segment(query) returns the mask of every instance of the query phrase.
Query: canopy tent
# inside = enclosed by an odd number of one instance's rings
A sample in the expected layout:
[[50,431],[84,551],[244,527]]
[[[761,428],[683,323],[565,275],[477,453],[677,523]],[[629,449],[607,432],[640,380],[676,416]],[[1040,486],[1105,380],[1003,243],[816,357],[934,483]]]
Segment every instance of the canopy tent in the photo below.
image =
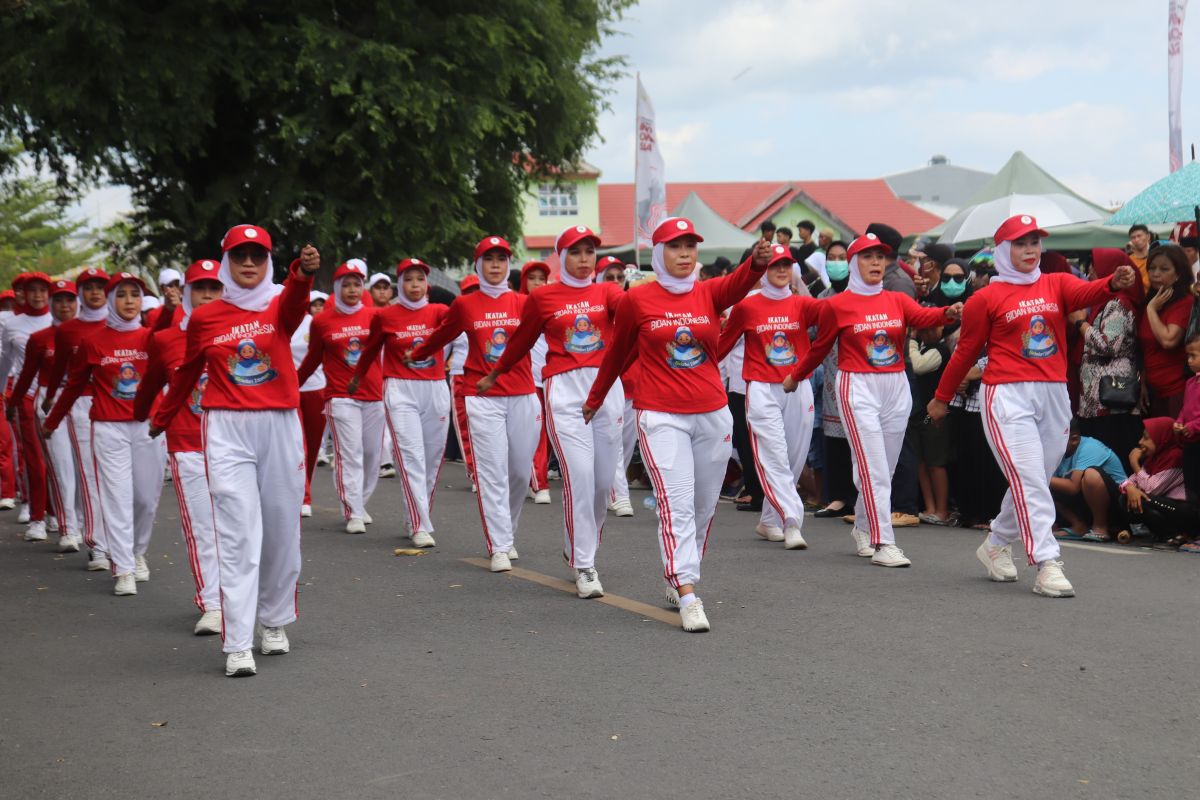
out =
[[1192,161],[1148,187],[1126,203],[1109,218],[1108,224],[1127,226],[1135,224],[1150,224],[1155,223],[1172,225],[1178,222],[1194,220],[1196,215],[1196,206],[1200,204],[1200,162]]
[[[1102,247],[1125,248],[1129,240],[1128,227],[1107,225],[1095,222],[1088,222],[1056,226],[1043,226],[1050,235],[1045,241],[1046,249],[1061,252],[1080,252]],[[955,242],[951,245],[958,256],[969,255],[994,244],[990,233],[989,236]],[[1169,236],[1171,229],[1169,225],[1150,225],[1151,230],[1157,238],[1165,239]],[[909,237],[902,245],[901,252],[906,252],[916,237]]]
[[[671,212],[671,216],[689,218],[705,241],[699,245],[701,263],[708,263],[717,258],[723,256],[736,263],[746,249],[752,247],[757,240],[757,235],[746,232],[724,219],[693,191]],[[628,244],[600,249],[600,255],[615,255],[630,264],[634,260],[634,245]],[[648,248],[642,248],[641,260],[643,264],[649,264],[650,252]]]

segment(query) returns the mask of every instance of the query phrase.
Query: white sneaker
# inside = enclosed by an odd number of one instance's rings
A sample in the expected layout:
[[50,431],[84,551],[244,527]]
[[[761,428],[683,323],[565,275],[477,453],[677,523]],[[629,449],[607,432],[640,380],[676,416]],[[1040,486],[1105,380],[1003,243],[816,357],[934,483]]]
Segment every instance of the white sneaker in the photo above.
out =
[[665,601],[667,605],[678,610],[680,607],[680,598],[677,590],[668,584],[665,590]]
[[875,548],[871,545],[869,533],[854,526],[850,532],[855,543],[856,554],[861,557],[872,558],[875,554]]
[[548,469],[547,476],[548,480],[561,480],[561,471],[553,469]]
[[500,551],[496,551],[491,555],[490,568],[491,572],[501,572],[510,571],[512,567],[511,561],[507,553]]
[[108,571],[112,568],[110,562],[105,553],[95,551],[91,551],[89,555],[89,560],[87,566],[87,571]]
[[511,561],[515,561],[519,559],[519,554],[515,546],[510,548],[507,552],[508,557]]
[[10,510],[16,507],[16,502],[15,498],[0,498],[0,510]]
[[350,519],[345,526],[345,532],[349,534],[362,534],[366,532],[365,525],[363,519],[355,517]]
[[48,514],[45,518],[46,528],[47,532],[56,533],[60,531],[60,526],[56,516]]
[[682,628],[685,632],[706,632],[711,630],[710,624],[705,614],[702,601],[698,598],[686,605],[682,605],[680,609]]
[[784,541],[784,531],[779,527],[760,523],[756,525],[755,531],[759,537],[772,542],[780,542]]
[[300,516],[303,518],[309,518],[313,516],[312,506],[308,504],[303,504],[301,507]]
[[542,489],[534,493],[533,500],[534,504],[551,504],[551,497],[549,491],[546,489]]
[[784,534],[785,549],[791,550],[796,549],[802,550],[807,548],[807,543],[803,537],[800,526],[793,524],[785,525]]
[[871,559],[871,564],[887,567],[907,567],[911,565],[911,561],[906,557],[901,549],[894,544],[885,544],[876,550]]
[[45,521],[36,521],[30,523],[25,533],[24,537],[25,541],[38,542],[46,541],[47,537],[47,531]]
[[598,574],[594,568],[583,568],[576,570],[577,575],[575,583],[578,597],[584,599],[594,598],[604,596],[603,588],[598,578]]
[[58,552],[62,553],[71,552],[78,552],[80,549],[80,545],[75,536],[69,534],[60,536],[58,544]]
[[147,582],[150,578],[150,570],[145,556],[135,556],[135,562],[134,577],[137,582]]
[[316,460],[315,464],[319,466],[328,466],[330,463],[330,458],[328,454],[324,452],[320,452]]
[[20,510],[17,519],[17,523],[24,524],[29,523],[31,519],[30,509],[28,503],[21,503]]
[[379,478],[384,479],[396,477],[397,473],[394,465],[386,464],[381,467],[379,471]]
[[976,552],[977,559],[986,567],[990,580],[998,582],[1010,582],[1018,580],[1018,573],[1012,558],[1012,550],[1011,546],[1000,547],[991,545],[989,541],[990,536],[985,538]]
[[621,497],[608,505],[608,510],[618,517],[632,517],[635,513],[628,497]]
[[243,650],[227,654],[226,660],[225,673],[227,677],[246,677],[256,675],[256,667],[251,650]]
[[1049,560],[1039,564],[1037,576],[1033,589],[1034,593],[1049,597],[1071,597],[1076,596],[1073,587],[1067,579],[1063,571],[1063,561]]
[[268,627],[260,625],[260,654],[265,655],[274,655],[287,654],[291,649],[285,632],[282,627]]
[[470,487],[472,493],[478,493],[478,491],[477,487],[473,482]]
[[434,547],[436,544],[434,537],[429,532],[419,531],[412,535],[411,540],[414,547],[423,548]]
[[131,596],[137,594],[136,582],[133,573],[125,573],[116,577],[113,593],[117,596]]
[[222,612],[218,609],[212,609],[204,612],[194,626],[193,633],[198,636],[220,634],[222,627]]
[[369,525],[373,524],[373,519],[369,513],[364,509],[362,519],[365,525]]

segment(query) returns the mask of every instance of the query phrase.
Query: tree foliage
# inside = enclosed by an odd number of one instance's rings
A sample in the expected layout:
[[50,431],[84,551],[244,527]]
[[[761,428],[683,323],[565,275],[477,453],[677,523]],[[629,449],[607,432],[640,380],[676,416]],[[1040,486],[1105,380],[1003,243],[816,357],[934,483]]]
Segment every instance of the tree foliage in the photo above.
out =
[[533,177],[575,164],[597,134],[596,119],[620,61],[596,56],[608,27],[633,0],[299,0],[285,4],[234,0],[45,0],[11,4],[0,20],[0,128],[14,133],[63,182],[104,179],[131,186],[136,207],[135,225],[147,227],[152,248],[184,260],[212,255],[224,230],[236,222],[254,221],[271,229],[282,257],[311,239],[332,259],[360,255],[382,269],[407,253],[459,263],[478,237],[489,231],[517,236],[522,192]]

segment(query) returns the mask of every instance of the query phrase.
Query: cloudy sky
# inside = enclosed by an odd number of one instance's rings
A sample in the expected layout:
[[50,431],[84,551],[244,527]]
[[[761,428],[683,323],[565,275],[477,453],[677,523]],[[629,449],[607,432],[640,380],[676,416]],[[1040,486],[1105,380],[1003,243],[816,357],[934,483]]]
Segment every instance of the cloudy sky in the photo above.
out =
[[[921,166],[936,152],[961,165],[995,172],[1018,148],[1077,191],[1106,206],[1127,199],[1168,171],[1166,45],[1168,0],[724,0],[644,0],[617,24],[621,34],[609,40],[603,52],[627,56],[631,75],[617,86],[600,124],[604,138],[588,155],[609,182],[633,180],[634,71],[638,71],[653,101],[669,180],[870,178]],[[1200,143],[1200,10],[1196,3],[1184,32],[1183,132],[1186,161],[1190,142]]]

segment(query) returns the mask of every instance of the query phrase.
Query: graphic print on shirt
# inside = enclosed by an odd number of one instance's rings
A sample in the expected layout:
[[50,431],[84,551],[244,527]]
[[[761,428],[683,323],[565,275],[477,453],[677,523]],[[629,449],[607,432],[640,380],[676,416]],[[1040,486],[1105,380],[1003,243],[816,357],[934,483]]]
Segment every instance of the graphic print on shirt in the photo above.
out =
[[796,363],[797,359],[793,345],[785,332],[776,330],[772,335],[770,342],[765,345],[765,357],[768,364],[774,366],[788,366]]
[[356,367],[362,352],[363,346],[362,341],[359,337],[355,336],[347,339],[343,352],[343,361],[350,367]]
[[[432,367],[435,363],[435,359],[432,357],[424,360],[412,362],[410,366],[414,369],[420,369]],[[418,348],[427,340],[422,336],[412,338],[410,346],[414,350]]]
[[198,416],[202,415],[203,411],[201,403],[208,380],[207,371],[201,375],[189,396],[188,403],[188,407],[191,412]]
[[899,361],[899,356],[896,347],[885,330],[880,329],[875,332],[867,349],[867,359],[870,366],[880,367],[889,366]]
[[707,359],[706,354],[696,341],[693,333],[688,326],[681,326],[676,329],[672,341],[666,345],[668,365],[676,369],[691,369],[703,364]]
[[115,398],[121,400],[132,400],[135,396],[140,380],[140,376],[134,365],[129,362],[124,362],[120,365],[117,377],[113,380],[113,388],[111,395]]
[[571,353],[582,353],[593,352],[604,348],[604,343],[588,315],[580,314],[575,317],[573,325],[567,332],[564,344],[564,350]]
[[243,339],[238,342],[236,356],[227,357],[227,371],[233,384],[243,386],[254,386],[266,383],[276,378],[278,373],[272,368],[270,355],[262,353],[257,346],[253,339]]
[[489,363],[494,363],[498,362],[505,350],[508,340],[508,332],[502,328],[495,328],[491,335],[487,350],[484,354],[484,359]]
[[1042,359],[1052,356],[1059,351],[1052,331],[1042,315],[1033,315],[1030,319],[1028,330],[1022,334],[1022,355],[1028,358]]

